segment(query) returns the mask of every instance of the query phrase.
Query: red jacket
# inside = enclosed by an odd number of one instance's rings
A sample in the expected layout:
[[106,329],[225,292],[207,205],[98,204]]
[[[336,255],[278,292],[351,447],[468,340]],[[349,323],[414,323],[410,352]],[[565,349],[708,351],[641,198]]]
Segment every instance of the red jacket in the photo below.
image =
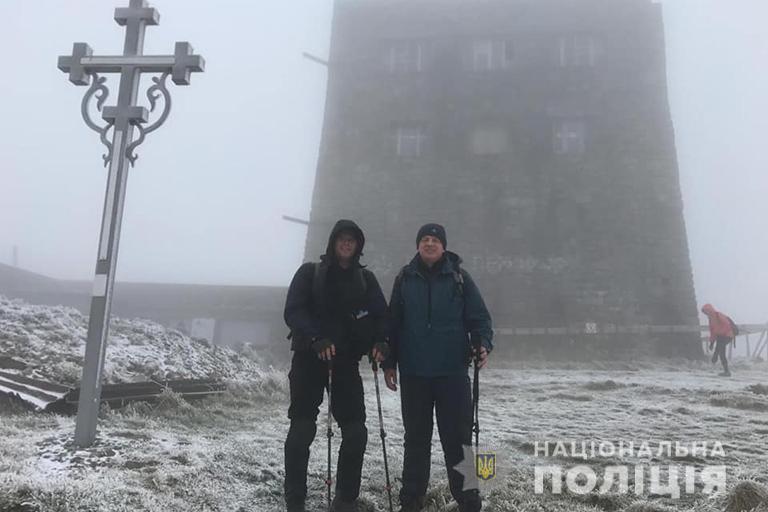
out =
[[734,338],[734,334],[731,323],[730,318],[723,313],[718,311],[710,304],[705,304],[702,309],[702,312],[706,314],[709,322],[710,342],[712,342],[718,337],[723,337]]

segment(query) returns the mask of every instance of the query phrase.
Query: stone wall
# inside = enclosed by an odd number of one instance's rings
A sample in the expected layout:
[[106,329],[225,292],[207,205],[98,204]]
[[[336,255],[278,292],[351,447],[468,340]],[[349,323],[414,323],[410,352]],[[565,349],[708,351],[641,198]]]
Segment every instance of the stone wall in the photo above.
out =
[[[684,222],[672,125],[667,98],[661,6],[647,0],[437,1],[337,0],[334,17],[325,118],[306,249],[307,260],[324,251],[329,228],[338,217],[357,220],[368,236],[365,259],[389,291],[395,273],[415,252],[415,232],[424,222],[438,222],[447,226],[449,250],[457,252],[481,287],[498,326],[564,326],[589,322],[623,324],[698,324]],[[502,61],[495,60],[496,69],[478,68],[477,47],[485,40],[504,47]],[[419,156],[398,154],[398,128],[423,134]],[[673,352],[694,354],[701,349],[695,337],[680,337]],[[563,151],[560,136],[577,131],[575,146]],[[418,58],[394,68],[395,51]]]

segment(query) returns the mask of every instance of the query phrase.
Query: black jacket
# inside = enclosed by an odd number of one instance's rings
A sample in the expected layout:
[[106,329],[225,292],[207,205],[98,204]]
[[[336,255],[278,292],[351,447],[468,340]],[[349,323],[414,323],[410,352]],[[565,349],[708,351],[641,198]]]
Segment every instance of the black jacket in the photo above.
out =
[[[284,311],[285,322],[291,330],[292,350],[296,351],[309,350],[313,338],[329,338],[336,346],[338,357],[358,359],[368,352],[374,343],[385,340],[387,307],[383,293],[373,273],[363,267],[359,262],[365,240],[361,229],[352,221],[340,220],[334,227],[330,235],[326,252],[317,263],[304,263],[295,274],[289,288]],[[351,231],[358,240],[358,249],[351,267],[343,270],[336,261],[333,244],[336,237],[343,230]]]

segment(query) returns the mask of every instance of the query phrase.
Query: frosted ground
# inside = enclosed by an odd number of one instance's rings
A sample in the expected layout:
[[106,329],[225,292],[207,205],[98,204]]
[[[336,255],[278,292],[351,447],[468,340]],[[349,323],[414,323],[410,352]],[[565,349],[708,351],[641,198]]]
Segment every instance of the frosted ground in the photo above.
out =
[[[768,363],[735,362],[731,379],[718,378],[716,369],[705,363],[677,361],[577,364],[554,367],[518,363],[497,367],[482,372],[481,444],[498,456],[497,478],[483,485],[487,510],[552,512],[685,510],[710,511],[738,510],[728,495],[741,479],[768,484]],[[88,450],[77,451],[70,443],[75,421],[72,417],[34,413],[6,404],[0,405],[0,511],[123,511],[148,510],[281,511],[282,445],[286,432],[287,386],[284,369],[263,368],[252,356],[211,348],[147,321],[120,321],[107,362],[112,381],[171,375],[200,377],[220,371],[231,385],[227,394],[190,405],[169,393],[158,405],[136,404],[119,411],[104,411],[96,444]],[[692,494],[676,500],[644,491],[643,495],[594,492],[534,495],[533,466],[560,464],[566,469],[585,463],[601,476],[606,465],[727,466],[729,490],[712,495]],[[41,362],[24,372],[52,380],[76,376],[75,354],[82,349],[84,318],[72,309],[39,307],[0,298],[0,351],[32,364],[35,352]],[[609,456],[584,461],[570,456],[535,457],[535,441],[614,442],[722,442],[725,456],[708,459],[690,456],[674,459],[653,450],[653,458]],[[367,394],[369,444],[365,464],[362,497],[363,510],[387,510],[371,370],[362,367]],[[402,458],[402,432],[397,394],[382,389],[392,476],[399,476]],[[324,417],[322,413],[310,464],[308,510],[323,510],[325,458]],[[435,434],[432,479],[428,511],[451,510],[438,441]],[[340,439],[336,427],[335,448]]]

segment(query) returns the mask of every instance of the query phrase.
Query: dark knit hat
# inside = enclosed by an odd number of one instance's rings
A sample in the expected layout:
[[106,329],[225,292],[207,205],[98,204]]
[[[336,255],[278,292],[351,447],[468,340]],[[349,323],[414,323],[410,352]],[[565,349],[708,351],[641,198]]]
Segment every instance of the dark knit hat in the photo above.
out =
[[434,223],[429,223],[424,225],[419,229],[416,240],[417,246],[423,237],[428,236],[433,236],[439,239],[442,243],[444,250],[447,246],[447,240],[445,228],[442,225]]

